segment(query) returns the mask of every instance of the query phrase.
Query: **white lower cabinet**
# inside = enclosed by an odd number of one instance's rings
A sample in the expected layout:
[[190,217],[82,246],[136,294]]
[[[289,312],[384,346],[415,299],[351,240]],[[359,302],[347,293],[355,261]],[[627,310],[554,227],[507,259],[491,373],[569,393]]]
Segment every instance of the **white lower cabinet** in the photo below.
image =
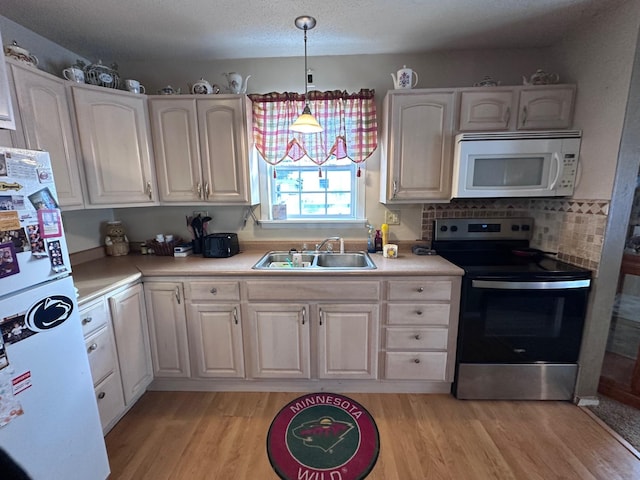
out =
[[152,380],[147,321],[142,284],[121,287],[80,306],[80,320],[82,325],[103,431],[105,435],[140,397]]
[[386,319],[383,330],[384,340],[382,347],[384,362],[384,378],[388,380],[416,380],[449,382],[453,381],[460,283],[459,277],[415,277],[390,280],[387,284],[386,299]]
[[103,431],[105,435],[117,421],[125,411],[125,407],[119,367],[116,354],[116,348],[114,342],[111,323],[105,297],[102,296],[80,307],[80,317],[85,337],[85,344],[90,366]]
[[191,374],[189,359],[189,350],[187,334],[186,315],[182,282],[149,282],[144,285],[147,313],[149,320],[149,329],[152,360],[154,376],[159,377],[188,378]]
[[189,304],[187,325],[189,334],[189,344],[191,349],[192,365],[192,371],[194,376],[205,378],[216,377],[225,377],[244,378],[244,364],[242,338],[242,329],[239,304],[199,304]]
[[250,366],[250,377],[255,378],[309,379],[311,375],[310,362],[309,308],[308,304],[294,303],[278,303],[273,304],[269,303],[250,303],[247,307],[249,324],[248,335],[247,356]]
[[120,369],[125,405],[130,406],[146,391],[146,387],[150,384],[153,378],[150,354],[149,336],[143,290],[142,285],[138,284],[110,296],[109,301]]

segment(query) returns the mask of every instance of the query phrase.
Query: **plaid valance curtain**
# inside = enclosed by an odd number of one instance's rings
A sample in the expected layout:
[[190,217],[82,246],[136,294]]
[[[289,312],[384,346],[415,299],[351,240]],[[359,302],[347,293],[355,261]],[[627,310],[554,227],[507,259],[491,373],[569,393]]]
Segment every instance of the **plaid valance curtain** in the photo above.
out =
[[264,160],[272,165],[276,165],[288,157],[295,162],[306,156],[320,166],[332,158],[339,159],[347,158],[356,163],[364,162],[377,147],[377,123],[374,90],[364,89],[357,93],[350,94],[344,91],[329,91],[325,92],[313,91],[308,93],[308,102],[312,113],[324,129],[323,133],[305,134],[290,131],[289,127],[301,113],[305,104],[304,94],[275,92],[263,95],[254,94],[249,96],[253,103],[253,132],[256,148]]

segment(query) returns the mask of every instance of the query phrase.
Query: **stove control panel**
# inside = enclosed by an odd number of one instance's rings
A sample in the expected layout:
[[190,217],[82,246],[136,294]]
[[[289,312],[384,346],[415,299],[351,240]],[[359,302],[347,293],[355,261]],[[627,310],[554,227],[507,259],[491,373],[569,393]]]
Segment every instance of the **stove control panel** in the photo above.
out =
[[469,219],[453,218],[444,218],[434,220],[434,240],[530,240],[533,229],[533,218],[473,218]]

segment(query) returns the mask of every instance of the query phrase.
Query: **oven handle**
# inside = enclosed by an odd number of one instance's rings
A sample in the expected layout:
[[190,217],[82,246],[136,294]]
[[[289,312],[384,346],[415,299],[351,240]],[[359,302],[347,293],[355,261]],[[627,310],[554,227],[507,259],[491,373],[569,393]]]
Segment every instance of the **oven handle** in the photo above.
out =
[[590,282],[589,278],[584,280],[576,280],[549,282],[541,281],[526,282],[510,281],[498,281],[476,280],[472,280],[472,287],[475,288],[498,289],[509,290],[542,290],[546,289],[557,290],[566,289],[585,288],[590,286]]

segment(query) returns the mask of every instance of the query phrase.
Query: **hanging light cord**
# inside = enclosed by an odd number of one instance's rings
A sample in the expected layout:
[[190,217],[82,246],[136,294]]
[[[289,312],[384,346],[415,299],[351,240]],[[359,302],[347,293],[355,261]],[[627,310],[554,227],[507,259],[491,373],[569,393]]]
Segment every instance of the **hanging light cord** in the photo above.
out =
[[308,105],[308,93],[307,88],[308,80],[307,75],[308,77],[307,56],[307,33],[308,27],[306,23],[305,22],[304,29],[304,52],[305,66],[304,71],[305,99],[305,106]]

